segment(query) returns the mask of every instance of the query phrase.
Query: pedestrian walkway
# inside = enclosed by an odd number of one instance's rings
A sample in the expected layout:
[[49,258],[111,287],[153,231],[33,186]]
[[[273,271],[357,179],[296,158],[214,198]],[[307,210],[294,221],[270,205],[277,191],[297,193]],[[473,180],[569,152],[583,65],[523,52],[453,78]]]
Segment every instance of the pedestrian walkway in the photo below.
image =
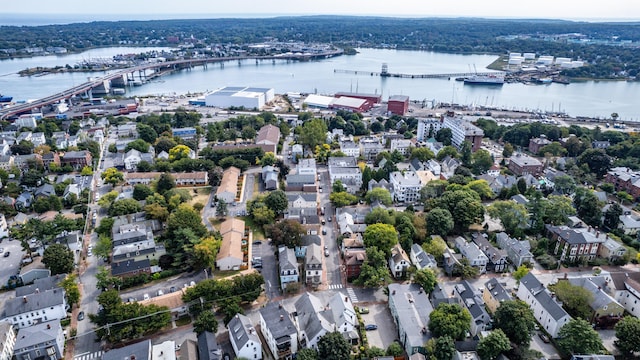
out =
[[343,285],[341,284],[330,284],[332,285],[328,285],[328,289],[339,289],[343,288]]
[[74,360],[100,360],[103,352],[101,351],[96,351],[98,352],[80,354],[75,356],[74,355]]
[[347,293],[352,303],[357,303],[359,302],[357,296],[354,291],[353,288],[347,288]]

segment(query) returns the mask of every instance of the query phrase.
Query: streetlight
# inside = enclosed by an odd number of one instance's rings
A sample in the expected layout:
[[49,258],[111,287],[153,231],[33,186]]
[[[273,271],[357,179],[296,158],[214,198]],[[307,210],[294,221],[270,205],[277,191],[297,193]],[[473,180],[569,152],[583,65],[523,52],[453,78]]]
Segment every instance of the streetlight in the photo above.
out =
[[205,275],[205,279],[208,279],[208,273],[206,267],[204,270]]

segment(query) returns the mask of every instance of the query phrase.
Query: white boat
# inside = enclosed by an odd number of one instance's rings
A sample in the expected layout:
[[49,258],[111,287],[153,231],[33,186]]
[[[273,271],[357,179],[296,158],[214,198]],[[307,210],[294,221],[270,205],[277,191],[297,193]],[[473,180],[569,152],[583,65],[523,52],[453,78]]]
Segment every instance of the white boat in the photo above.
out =
[[504,75],[497,73],[495,74],[485,75],[475,74],[471,76],[464,78],[464,83],[467,84],[490,85],[504,85]]

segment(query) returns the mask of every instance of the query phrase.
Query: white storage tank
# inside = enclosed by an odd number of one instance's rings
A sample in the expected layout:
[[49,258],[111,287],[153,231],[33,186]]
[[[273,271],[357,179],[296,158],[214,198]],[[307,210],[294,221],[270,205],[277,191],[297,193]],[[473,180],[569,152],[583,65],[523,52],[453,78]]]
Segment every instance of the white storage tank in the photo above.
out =
[[561,57],[557,57],[555,61],[556,64],[562,64],[566,62],[571,62],[571,58]]
[[534,60],[535,58],[535,53],[523,53],[523,56],[525,60]]

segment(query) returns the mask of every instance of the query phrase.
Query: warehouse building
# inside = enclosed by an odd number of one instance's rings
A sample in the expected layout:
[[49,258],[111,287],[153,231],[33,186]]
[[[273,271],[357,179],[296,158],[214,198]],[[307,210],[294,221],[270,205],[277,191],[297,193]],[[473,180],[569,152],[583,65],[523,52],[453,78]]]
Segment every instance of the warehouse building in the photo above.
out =
[[223,108],[236,107],[243,107],[246,109],[260,109],[265,106],[265,104],[272,100],[275,96],[273,88],[234,87],[225,87],[214,91],[206,95],[205,100],[206,106]]
[[407,113],[409,104],[409,97],[402,95],[394,95],[389,97],[388,102],[388,111],[392,114],[404,116]]

